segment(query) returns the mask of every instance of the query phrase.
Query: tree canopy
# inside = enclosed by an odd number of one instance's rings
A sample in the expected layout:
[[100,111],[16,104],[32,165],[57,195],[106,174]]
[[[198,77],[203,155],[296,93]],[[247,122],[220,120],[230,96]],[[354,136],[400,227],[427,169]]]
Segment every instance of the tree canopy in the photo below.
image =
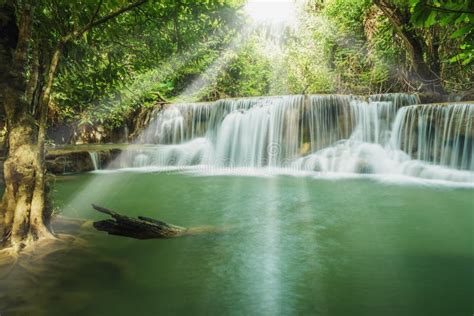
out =
[[[160,99],[183,98],[183,94],[195,80],[206,80],[206,85],[186,98],[198,101],[229,97],[293,93],[372,93],[398,91],[420,92],[429,82],[437,81],[437,92],[462,93],[472,89],[473,44],[473,13],[468,1],[402,0],[379,1],[331,0],[309,0],[300,5],[297,24],[276,28],[270,24],[244,29],[250,22],[243,9],[244,1],[199,0],[195,1],[147,1],[128,13],[102,23],[87,33],[82,28],[98,22],[101,17],[133,2],[127,1],[41,1],[35,17],[35,44],[40,52],[36,57],[33,48],[30,57],[43,59],[39,64],[46,64],[55,46],[71,34],[75,34],[75,40],[65,43],[55,81],[49,118],[52,123],[90,125],[97,124],[118,125],[135,109],[153,104]],[[245,32],[245,39],[237,45],[232,44]]]

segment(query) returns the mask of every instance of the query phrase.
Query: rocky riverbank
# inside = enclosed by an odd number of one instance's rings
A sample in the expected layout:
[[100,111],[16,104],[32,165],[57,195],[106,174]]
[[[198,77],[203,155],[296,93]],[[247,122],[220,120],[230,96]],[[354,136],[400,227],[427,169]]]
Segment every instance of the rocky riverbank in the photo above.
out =
[[[48,171],[54,174],[61,174],[86,172],[95,170],[98,166],[107,164],[120,154],[122,150],[122,145],[87,145],[83,146],[79,145],[77,146],[68,146],[56,148],[47,148],[46,163]],[[99,161],[94,161],[94,157],[98,157]]]
[[87,172],[103,168],[106,166],[115,167],[120,167],[120,161],[117,160],[118,156],[123,152],[128,151],[135,151],[147,147],[146,145],[124,144],[101,144],[93,145],[89,144],[87,145],[73,145],[50,147],[47,148],[46,160],[46,164],[48,171],[54,174],[63,174]]

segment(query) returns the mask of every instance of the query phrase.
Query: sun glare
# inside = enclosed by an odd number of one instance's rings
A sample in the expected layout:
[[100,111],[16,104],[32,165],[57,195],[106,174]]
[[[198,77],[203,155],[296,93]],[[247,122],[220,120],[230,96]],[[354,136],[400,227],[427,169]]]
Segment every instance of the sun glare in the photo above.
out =
[[245,10],[250,17],[256,22],[270,22],[285,23],[290,22],[294,20],[296,15],[295,0],[249,0],[245,6]]

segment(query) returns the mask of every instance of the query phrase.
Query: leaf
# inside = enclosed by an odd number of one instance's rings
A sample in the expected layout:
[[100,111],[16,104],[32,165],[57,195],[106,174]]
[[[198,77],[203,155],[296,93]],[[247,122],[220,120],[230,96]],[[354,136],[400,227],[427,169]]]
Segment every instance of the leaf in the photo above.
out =
[[450,38],[453,39],[455,39],[464,36],[465,34],[469,34],[473,27],[465,26],[456,31],[452,34],[451,34]]
[[429,27],[435,24],[437,19],[437,15],[438,15],[436,11],[431,11],[428,16],[424,22],[425,27]]
[[463,61],[462,64],[464,66],[465,66],[471,63],[474,59],[473,57],[469,57]]
[[424,9],[422,4],[418,3],[416,6],[411,8],[410,11],[412,12],[411,21],[415,26],[423,26],[423,24],[426,18],[427,14],[431,13],[430,12],[425,10]]
[[462,14],[455,20],[455,24],[460,24],[458,23],[467,22],[465,23],[469,22],[469,19],[468,14],[464,13]]

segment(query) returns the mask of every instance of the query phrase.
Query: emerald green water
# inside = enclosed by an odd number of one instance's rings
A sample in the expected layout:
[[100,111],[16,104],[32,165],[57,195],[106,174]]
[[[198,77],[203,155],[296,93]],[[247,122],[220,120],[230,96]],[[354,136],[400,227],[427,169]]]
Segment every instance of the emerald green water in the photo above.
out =
[[47,315],[339,315],[472,315],[474,311],[474,200],[473,189],[409,184],[387,184],[371,179],[330,180],[285,176],[263,177],[223,176],[204,177],[173,173],[124,173],[90,174],[57,181],[53,197],[65,215],[90,219],[103,219],[105,215],[92,211],[88,204],[95,203],[118,210],[131,216],[144,215],[187,227],[212,226],[224,228],[224,232],[207,234],[167,240],[136,240],[99,233],[88,238],[97,250],[89,255],[71,253],[66,260],[72,263],[56,272],[57,282],[38,285],[38,310]]

